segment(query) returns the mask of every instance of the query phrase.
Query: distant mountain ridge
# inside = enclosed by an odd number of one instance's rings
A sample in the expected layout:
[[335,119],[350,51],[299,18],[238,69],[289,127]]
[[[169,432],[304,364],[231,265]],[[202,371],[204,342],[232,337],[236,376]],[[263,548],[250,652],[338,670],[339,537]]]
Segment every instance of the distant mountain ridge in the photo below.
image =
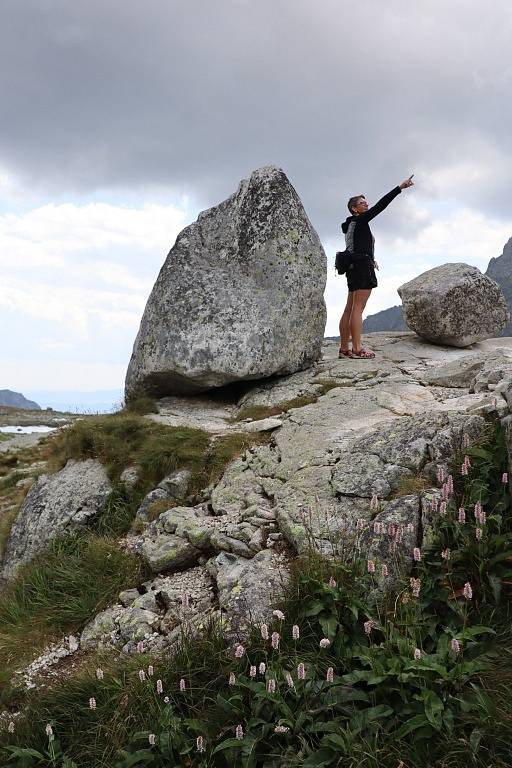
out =
[[[485,274],[497,283],[503,291],[509,310],[512,316],[512,238],[510,238],[504,247],[502,255],[490,260]],[[404,331],[409,330],[404,321],[402,306],[398,305],[381,311],[365,318],[363,325],[363,332],[368,333],[379,331]],[[512,336],[512,321],[501,332],[500,336]]]
[[6,389],[4,390],[0,390],[0,406],[6,406],[31,410],[42,410],[39,404],[24,397],[24,395],[20,393]]

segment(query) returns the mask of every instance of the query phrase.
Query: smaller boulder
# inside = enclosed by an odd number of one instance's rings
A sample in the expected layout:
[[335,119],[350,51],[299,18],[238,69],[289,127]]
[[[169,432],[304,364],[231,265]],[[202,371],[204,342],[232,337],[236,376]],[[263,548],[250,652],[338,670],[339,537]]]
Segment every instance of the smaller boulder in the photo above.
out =
[[510,318],[505,297],[499,285],[474,267],[463,263],[448,263],[425,272],[397,289],[403,303],[406,326],[431,343],[457,347],[466,347],[476,342],[499,335]]
[[48,548],[51,541],[59,535],[70,533],[88,524],[99,515],[112,489],[104,467],[98,460],[89,459],[81,462],[70,460],[62,470],[52,475],[41,475],[31,488],[12,527],[6,546],[0,575],[8,581],[14,577],[21,566],[29,562],[38,554]]
[[171,535],[158,535],[155,539],[145,539],[142,548],[142,556],[144,560],[154,573],[183,570],[196,564],[200,552],[187,541],[177,536]]

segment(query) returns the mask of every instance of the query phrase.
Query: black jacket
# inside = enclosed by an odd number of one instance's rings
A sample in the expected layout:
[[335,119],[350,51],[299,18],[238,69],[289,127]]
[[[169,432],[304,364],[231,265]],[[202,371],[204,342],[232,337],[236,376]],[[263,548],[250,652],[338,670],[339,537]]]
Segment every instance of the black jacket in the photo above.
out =
[[342,230],[345,235],[346,249],[354,254],[357,259],[362,259],[374,260],[374,239],[369,226],[369,222],[385,209],[396,196],[401,193],[401,188],[397,186],[380,199],[375,205],[371,207],[363,214],[349,216],[341,226]]

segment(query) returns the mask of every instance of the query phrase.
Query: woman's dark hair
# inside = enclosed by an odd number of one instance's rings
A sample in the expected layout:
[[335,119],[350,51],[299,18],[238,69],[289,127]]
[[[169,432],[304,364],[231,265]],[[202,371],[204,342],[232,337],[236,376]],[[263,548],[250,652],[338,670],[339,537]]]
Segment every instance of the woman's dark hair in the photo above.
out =
[[361,199],[365,199],[365,195],[356,195],[358,196],[351,197],[348,201],[348,208],[350,213],[352,214],[353,212],[352,207],[356,205],[357,201]]

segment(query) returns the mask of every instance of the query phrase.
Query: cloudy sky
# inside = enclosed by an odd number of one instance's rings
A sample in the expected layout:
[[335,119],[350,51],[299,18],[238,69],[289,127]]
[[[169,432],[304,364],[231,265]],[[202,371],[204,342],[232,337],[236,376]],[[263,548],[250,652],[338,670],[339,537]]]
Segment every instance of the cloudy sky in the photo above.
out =
[[2,0],[0,7],[0,389],[96,390],[121,388],[142,312],[157,273],[178,232],[197,217],[199,211],[223,200],[254,169],[270,162],[283,168],[299,193],[329,257],[326,334],[334,334],[346,292],[346,282],[333,274],[334,251],[342,246],[339,227],[350,195],[364,193],[372,203],[414,171],[416,186],[404,192],[374,223],[381,282],[368,304],[369,314],[399,302],[396,287],[426,269],[447,261],[464,261],[485,270],[489,259],[499,255],[512,233],[512,98],[512,10],[509,0],[492,0],[483,13],[481,0],[356,0],[13,0]]

